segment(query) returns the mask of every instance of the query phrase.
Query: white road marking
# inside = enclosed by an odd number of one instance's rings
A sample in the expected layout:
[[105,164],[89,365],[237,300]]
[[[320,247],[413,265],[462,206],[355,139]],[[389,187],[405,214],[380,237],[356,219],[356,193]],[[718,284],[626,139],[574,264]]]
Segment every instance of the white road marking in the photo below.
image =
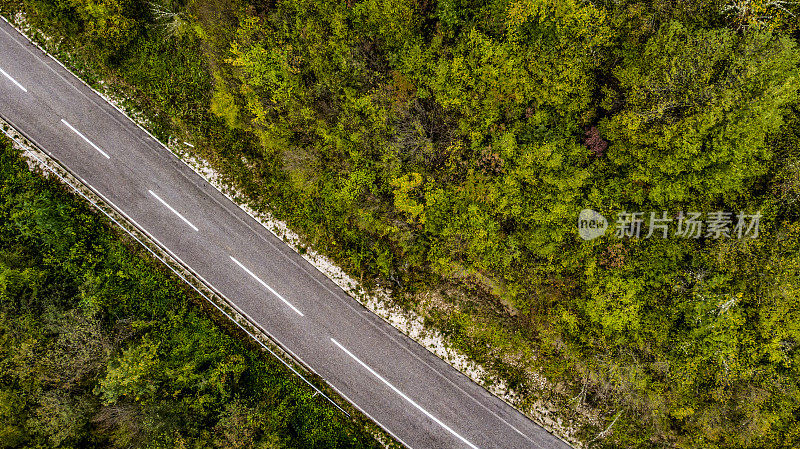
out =
[[232,256],[229,256],[231,260],[237,264],[241,268],[257,281],[263,286],[276,296],[287,305],[294,311],[301,316],[305,315],[301,312],[287,300],[278,293],[262,280],[236,259]]
[[352,400],[334,385],[330,382],[326,381],[329,387],[330,387],[346,401],[349,403],[375,423],[382,429],[399,442],[404,447],[407,449],[414,449],[413,447],[404,441],[395,434],[385,426],[379,421],[372,416],[361,407],[354,401]]
[[195,231],[198,231],[198,228],[176,210],[167,203],[151,190],[147,191],[160,202],[181,219]]
[[333,338],[331,338],[331,341],[353,359],[396,393],[435,422],[473,449],[480,449],[460,435],[426,410],[394,386],[369,366],[358,358]]
[[194,145],[188,142],[184,141],[184,144],[192,148],[194,148]]
[[[521,435],[525,436],[526,439],[535,443],[536,442],[532,440],[521,432],[509,424],[495,413],[488,409],[483,404],[468,393],[464,393],[473,400],[476,404],[485,409],[494,416],[497,417],[507,424],[514,430]],[[74,76],[74,74],[68,69],[62,63],[45,52],[45,55],[62,67],[66,71]],[[131,123],[135,124],[137,126],[144,132],[148,135],[148,138],[155,141],[161,143],[157,139],[152,136],[147,130],[141,127],[138,123],[134,122],[131,120]],[[51,67],[45,63],[45,66],[52,71],[57,76],[69,84],[69,86],[73,87],[71,83],[68,81],[55,70]],[[446,380],[451,384],[460,390],[463,391],[463,389],[448,379],[443,377],[437,370],[437,375],[444,378]],[[318,279],[314,278],[315,281],[320,284],[333,295],[337,297],[338,299],[338,295],[322,284],[320,282]],[[111,106],[115,108],[118,112],[130,120],[130,118],[115,105],[111,104]],[[3,33],[7,34],[18,44],[23,45],[18,41],[12,36],[6,30],[0,29]],[[75,78],[78,80],[82,82],[86,87],[90,89],[97,94],[96,90],[93,89],[81,79],[79,78]],[[83,96],[91,101],[93,101],[79,90],[80,89],[75,88],[77,92]],[[32,55],[38,59],[39,59],[39,57],[25,47],[25,50]],[[428,363],[413,354],[411,355],[413,356],[424,363]],[[52,154],[49,150],[45,149],[44,148],[45,153],[46,153],[52,156]],[[290,259],[289,260],[289,261],[297,266],[297,264],[294,260]],[[355,402],[350,401],[355,407],[360,409],[357,404],[353,403]],[[8,23],[8,22],[5,18],[0,16],[0,17],[4,22]],[[103,153],[105,157],[110,158],[106,154],[101,151],[101,153]],[[25,87],[19,86],[26,92],[28,91],[27,90],[23,88]],[[181,160],[184,164],[188,166],[185,161]],[[379,329],[381,332],[385,334],[385,331]],[[161,248],[167,248],[162,245],[159,245],[163,247]],[[265,225],[265,229],[269,230]],[[377,328],[378,327],[373,324],[373,326]],[[336,390],[335,386],[333,390]],[[41,47],[38,48],[41,50]],[[542,447],[538,445],[537,443],[537,446]],[[40,62],[44,62],[42,61],[40,60]],[[350,304],[346,305],[350,306]],[[188,144],[191,146],[193,145]],[[270,245],[273,246],[274,248],[274,245]],[[27,42],[30,43],[30,41]],[[99,148],[98,151],[100,151]],[[217,190],[219,190],[218,187]],[[174,254],[173,257],[175,257]],[[14,83],[17,84],[19,83]],[[98,193],[100,192],[95,192]]]
[[61,122],[71,129],[75,133],[79,136],[95,149],[108,159],[110,159],[110,156],[97,146],[65,120],[61,118]]
[[28,92],[26,88],[18,82],[6,72],[1,68],[0,67],[0,72],[14,84],[24,92],[26,93]]

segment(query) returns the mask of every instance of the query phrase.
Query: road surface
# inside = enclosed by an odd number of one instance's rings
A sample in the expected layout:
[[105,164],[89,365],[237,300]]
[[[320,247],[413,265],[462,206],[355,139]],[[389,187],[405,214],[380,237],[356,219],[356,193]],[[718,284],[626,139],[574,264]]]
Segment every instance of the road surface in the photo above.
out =
[[346,399],[408,447],[416,449],[477,448],[514,448],[567,449],[567,445],[369,311],[179,160],[171,152],[5,22],[0,19],[0,116],[110,201],[252,319]]

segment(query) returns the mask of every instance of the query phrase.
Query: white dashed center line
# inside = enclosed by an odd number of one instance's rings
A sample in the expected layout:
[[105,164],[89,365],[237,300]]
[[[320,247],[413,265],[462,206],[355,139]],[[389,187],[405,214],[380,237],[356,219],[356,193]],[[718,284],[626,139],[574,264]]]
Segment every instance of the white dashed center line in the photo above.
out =
[[194,225],[187,219],[181,214],[167,203],[151,190],[148,190],[148,192],[166,207],[175,214],[195,231],[198,231],[198,228]]
[[276,296],[294,311],[301,316],[305,315],[301,312],[287,300],[278,293],[267,284],[259,278],[252,272],[231,255],[230,259],[257,281],[263,286]]
[[0,73],[3,75],[24,92],[27,93],[27,89],[18,82],[6,72],[1,68],[0,69]]
[[91,146],[108,159],[110,159],[110,156],[97,146],[65,120],[61,118],[61,122],[64,124],[84,140]]
[[430,413],[394,386],[369,366],[358,358],[333,338],[331,338],[331,341],[354,360],[405,400],[443,428],[456,437],[472,449],[480,449],[452,429]]

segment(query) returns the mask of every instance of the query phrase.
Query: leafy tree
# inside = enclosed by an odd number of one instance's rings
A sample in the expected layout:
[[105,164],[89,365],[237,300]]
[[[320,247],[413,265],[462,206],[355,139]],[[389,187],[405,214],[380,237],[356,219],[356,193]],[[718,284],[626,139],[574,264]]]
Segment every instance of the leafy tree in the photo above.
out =
[[110,55],[123,49],[136,37],[138,24],[132,10],[138,3],[128,0],[70,0],[78,15],[84,23],[86,36],[96,45],[106,51]]
[[608,151],[609,159],[628,177],[616,189],[630,192],[627,199],[640,203],[646,200],[662,205],[689,201],[693,198],[731,199],[744,195],[751,182],[757,177],[765,174],[772,155],[765,138],[782,127],[786,105],[797,100],[798,52],[796,45],[788,38],[757,30],[740,36],[728,30],[691,31],[679,23],[671,22],[664,25],[639,54],[627,56],[614,72],[626,99],[626,109],[606,120],[602,128],[612,144]]

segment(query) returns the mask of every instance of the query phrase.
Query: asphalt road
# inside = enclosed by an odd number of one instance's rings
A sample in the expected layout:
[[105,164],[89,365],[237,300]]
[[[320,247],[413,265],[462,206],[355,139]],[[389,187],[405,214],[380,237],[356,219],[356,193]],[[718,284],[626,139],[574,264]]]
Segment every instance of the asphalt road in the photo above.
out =
[[570,448],[557,438],[374,315],[174,156],[171,152],[6,23],[0,19],[0,116],[98,191],[250,317],[344,397],[407,446],[415,449],[476,448]]

